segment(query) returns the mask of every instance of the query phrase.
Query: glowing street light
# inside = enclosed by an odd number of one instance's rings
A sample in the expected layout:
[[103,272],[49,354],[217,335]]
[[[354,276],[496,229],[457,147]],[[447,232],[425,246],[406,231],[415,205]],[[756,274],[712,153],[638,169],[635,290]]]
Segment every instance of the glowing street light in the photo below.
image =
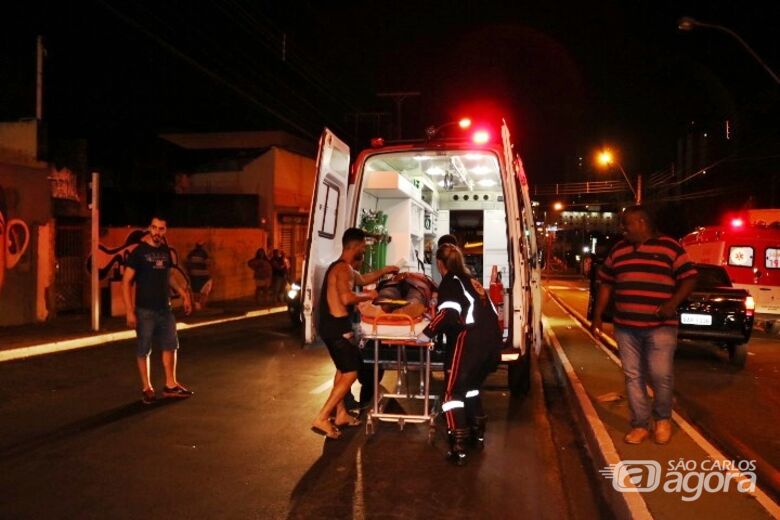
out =
[[678,29],[682,31],[691,31],[697,27],[706,28],[717,30],[728,34],[738,41],[751,56],[762,66],[778,85],[780,85],[780,79],[775,73],[761,58],[736,32],[726,27],[716,24],[701,22],[689,17],[681,17],[678,22]]
[[555,211],[559,211],[563,210],[564,206],[563,202],[557,201],[553,204],[553,208]]
[[619,162],[615,160],[614,155],[609,149],[604,149],[597,154],[597,161],[601,166],[608,167],[615,165],[622,174],[635,199],[635,203],[639,206],[642,202],[642,176],[637,174],[636,190],[634,187],[623,167]]

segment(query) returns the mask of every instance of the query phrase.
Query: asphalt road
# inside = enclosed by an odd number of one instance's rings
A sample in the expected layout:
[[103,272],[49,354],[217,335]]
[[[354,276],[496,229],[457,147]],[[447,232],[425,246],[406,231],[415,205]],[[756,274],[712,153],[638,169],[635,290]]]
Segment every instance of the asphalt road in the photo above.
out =
[[[766,475],[776,475],[780,465],[780,439],[777,434],[780,421],[780,337],[754,329],[749,346],[747,365],[741,370],[729,365],[727,352],[708,342],[680,341],[675,357],[675,398],[683,413],[713,440],[733,456],[755,459]],[[584,315],[588,299],[587,285],[584,280],[549,279],[545,286]],[[606,329],[611,335],[611,325]]]
[[[381,424],[371,439],[360,428],[346,433],[340,441],[327,441],[309,431],[310,421],[326,396],[333,369],[324,347],[303,348],[282,314],[181,333],[180,380],[196,392],[194,398],[145,406],[140,404],[132,341],[0,364],[0,518],[399,518],[593,518],[607,515],[595,494],[581,446],[550,377],[543,383],[551,395],[543,396],[540,373],[535,370],[537,387],[529,398],[511,400],[502,385],[506,373],[496,372],[484,394],[490,421],[486,449],[462,469],[445,463],[446,442],[441,432],[434,446],[426,444],[427,428],[408,424],[401,432],[395,424]],[[153,357],[153,375],[158,389],[163,388],[158,355]]]

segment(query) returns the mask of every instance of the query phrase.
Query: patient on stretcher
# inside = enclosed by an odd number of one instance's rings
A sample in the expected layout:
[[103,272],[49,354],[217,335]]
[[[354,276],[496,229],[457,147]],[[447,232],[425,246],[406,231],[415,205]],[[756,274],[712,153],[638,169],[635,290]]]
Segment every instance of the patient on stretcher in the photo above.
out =
[[396,274],[391,279],[377,283],[378,297],[372,302],[362,302],[358,307],[362,317],[374,317],[381,314],[403,314],[415,319],[422,316],[428,312],[433,294],[437,289],[436,284],[428,277],[420,273],[405,272]]

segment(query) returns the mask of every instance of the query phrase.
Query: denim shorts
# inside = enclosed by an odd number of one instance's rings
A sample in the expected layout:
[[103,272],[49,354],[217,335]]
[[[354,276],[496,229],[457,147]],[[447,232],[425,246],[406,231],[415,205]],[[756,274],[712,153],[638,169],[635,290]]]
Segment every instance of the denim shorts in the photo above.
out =
[[136,315],[137,319],[136,330],[138,342],[136,353],[138,357],[145,357],[149,355],[152,349],[153,342],[160,349],[164,351],[173,351],[178,349],[178,340],[174,315],[170,309],[160,310],[155,310],[136,308]]

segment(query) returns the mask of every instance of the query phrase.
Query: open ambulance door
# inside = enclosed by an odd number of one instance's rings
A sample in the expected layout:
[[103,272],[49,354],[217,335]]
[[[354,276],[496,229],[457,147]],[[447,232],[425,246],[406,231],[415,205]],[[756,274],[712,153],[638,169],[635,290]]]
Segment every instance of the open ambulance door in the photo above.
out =
[[518,193],[515,186],[516,180],[513,174],[512,146],[508,129],[504,121],[501,130],[504,169],[502,169],[504,177],[503,181],[504,189],[507,232],[511,254],[510,268],[511,308],[508,346],[519,348],[523,356],[527,351],[525,330],[526,328],[525,309],[527,309],[527,283],[526,264],[523,254],[521,217],[519,208]]
[[302,313],[305,343],[312,343],[316,337],[316,322],[320,293],[325,273],[329,265],[341,255],[341,238],[345,230],[348,211],[350,204],[348,192],[350,153],[349,147],[326,128],[321,136],[316,164],[316,174],[310,211],[302,283]]
[[542,319],[541,271],[539,263],[535,222],[529,192],[528,183],[520,157],[516,155],[515,170],[522,193],[521,208],[522,217],[524,222],[524,236],[527,241],[527,267],[529,271],[530,289],[530,310],[528,314],[530,321],[530,335],[533,348],[536,354],[540,353],[542,341]]

